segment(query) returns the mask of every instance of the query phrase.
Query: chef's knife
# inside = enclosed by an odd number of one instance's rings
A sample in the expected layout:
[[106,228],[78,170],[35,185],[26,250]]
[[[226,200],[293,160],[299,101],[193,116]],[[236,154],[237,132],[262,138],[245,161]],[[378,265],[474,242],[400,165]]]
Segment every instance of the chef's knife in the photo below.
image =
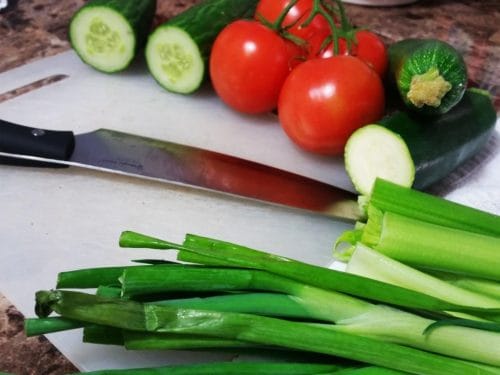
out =
[[76,166],[158,180],[201,188],[312,211],[343,218],[356,219],[359,215],[354,194],[326,184],[275,168],[235,157],[201,149],[105,129],[75,135],[72,131],[58,131],[27,127],[6,121],[0,119],[0,163],[27,166],[53,167]]

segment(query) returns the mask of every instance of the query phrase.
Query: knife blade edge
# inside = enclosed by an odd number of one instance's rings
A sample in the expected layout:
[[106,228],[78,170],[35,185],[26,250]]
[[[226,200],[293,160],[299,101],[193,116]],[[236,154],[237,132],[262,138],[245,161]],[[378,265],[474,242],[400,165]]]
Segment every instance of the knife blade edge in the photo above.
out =
[[[288,209],[302,211],[329,216],[333,218],[350,222],[357,220],[362,216],[357,203],[354,199],[347,198],[343,200],[338,200],[332,208],[322,211],[295,206],[283,203],[275,202],[265,199],[254,198],[248,195],[244,196],[240,194],[223,191],[194,184],[186,183],[179,181],[167,180],[162,178],[128,172],[122,170],[109,168],[77,162],[64,160],[60,160],[28,155],[4,152],[0,151],[0,157],[26,160],[43,163],[49,165],[54,164],[91,170],[106,173],[141,179],[195,189],[207,192],[229,196],[239,200],[243,199]],[[346,197],[350,196],[350,192],[346,192]],[[333,187],[331,189],[338,189]]]

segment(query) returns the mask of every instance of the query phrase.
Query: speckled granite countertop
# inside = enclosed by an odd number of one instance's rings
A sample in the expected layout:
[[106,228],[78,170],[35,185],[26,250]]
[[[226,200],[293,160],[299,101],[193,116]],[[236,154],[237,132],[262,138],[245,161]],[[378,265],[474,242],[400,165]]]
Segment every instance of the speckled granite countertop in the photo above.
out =
[[[356,24],[366,26],[380,33],[387,42],[409,37],[435,37],[447,40],[464,53],[469,70],[470,77],[478,86],[488,89],[494,96],[497,110],[500,110],[500,71],[498,67],[500,60],[500,30],[497,25],[500,18],[500,2],[496,0],[470,0],[460,1],[448,0],[436,1],[424,0],[412,5],[388,8],[368,7],[347,5],[349,14]],[[69,18],[85,1],[81,0],[29,0],[17,1],[9,0],[10,6],[0,14],[0,73],[26,63],[62,52],[69,48],[66,32]],[[66,359],[43,337],[27,339],[23,334],[22,327],[23,316],[0,293],[0,371],[16,374],[65,374],[77,371],[75,367]],[[162,19],[166,19],[194,4],[198,0],[159,0],[158,16]],[[7,100],[12,94],[4,94],[0,86],[0,101]]]

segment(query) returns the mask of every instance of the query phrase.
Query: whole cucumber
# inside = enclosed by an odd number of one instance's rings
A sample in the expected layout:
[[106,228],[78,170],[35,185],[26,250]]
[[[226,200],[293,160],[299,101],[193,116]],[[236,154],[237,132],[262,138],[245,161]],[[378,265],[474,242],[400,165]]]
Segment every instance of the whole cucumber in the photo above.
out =
[[212,45],[219,32],[229,23],[240,18],[253,17],[258,0],[204,0],[174,17],[157,27],[149,37],[146,48],[146,60],[150,73],[163,88],[172,92],[183,94],[188,94],[197,90],[207,75],[207,64]]
[[422,190],[439,181],[468,159],[480,151],[488,141],[495,128],[497,116],[489,93],[476,89],[468,89],[460,102],[444,115],[432,117],[422,116],[407,110],[393,112],[375,124],[366,126],[355,131],[348,140],[345,151],[345,161],[346,169],[359,194],[369,195],[374,182],[377,177],[405,186]]
[[461,54],[451,45],[443,41],[435,39],[406,39],[393,43],[388,47],[389,65],[389,81],[396,89],[405,105],[411,110],[425,115],[440,115],[446,113],[458,103],[464,94],[468,79],[467,67]]

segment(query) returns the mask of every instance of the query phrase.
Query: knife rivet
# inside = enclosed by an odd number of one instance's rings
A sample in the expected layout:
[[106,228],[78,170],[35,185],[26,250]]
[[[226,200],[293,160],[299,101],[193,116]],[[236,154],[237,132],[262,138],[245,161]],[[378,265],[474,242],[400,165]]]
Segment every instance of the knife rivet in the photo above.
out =
[[31,132],[32,135],[36,137],[42,136],[45,135],[45,131],[42,129],[32,129]]

